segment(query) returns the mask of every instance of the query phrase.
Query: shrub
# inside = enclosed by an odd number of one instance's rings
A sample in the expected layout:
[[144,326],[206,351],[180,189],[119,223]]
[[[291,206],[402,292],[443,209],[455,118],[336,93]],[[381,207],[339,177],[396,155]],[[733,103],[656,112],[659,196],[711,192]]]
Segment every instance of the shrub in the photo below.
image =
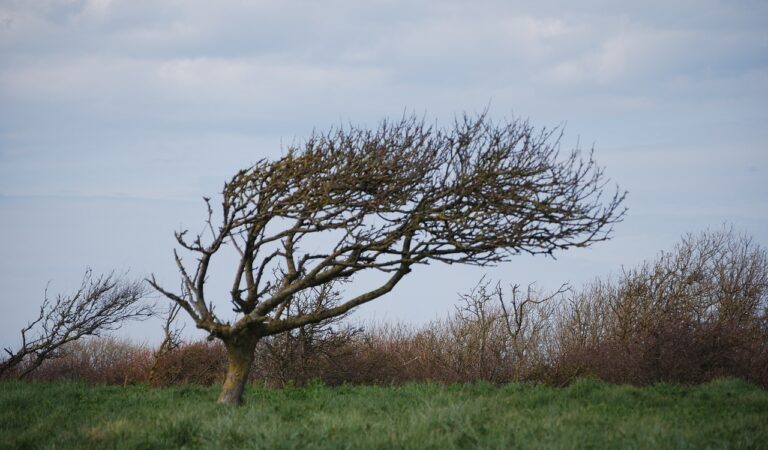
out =
[[728,229],[687,236],[670,252],[663,252],[657,260],[623,272],[618,279],[595,282],[574,295],[560,309],[558,328],[560,349],[558,368],[561,373],[589,373],[608,381],[641,384],[668,381],[687,383],[703,382],[724,375],[740,376],[766,385],[766,359],[768,291],[768,253],[746,236],[735,234]]
[[225,350],[221,342],[200,341],[191,343],[185,343],[170,351],[158,356],[153,375],[152,384],[156,386],[166,386],[178,384],[195,384],[210,385],[222,382],[224,370],[227,364]]
[[147,372],[151,362],[151,350],[145,346],[133,344],[129,341],[112,337],[94,337],[71,342],[61,347],[58,356],[47,360],[34,372],[29,375],[30,379],[42,381],[65,379],[77,380],[92,383],[121,384],[132,384],[146,382]]

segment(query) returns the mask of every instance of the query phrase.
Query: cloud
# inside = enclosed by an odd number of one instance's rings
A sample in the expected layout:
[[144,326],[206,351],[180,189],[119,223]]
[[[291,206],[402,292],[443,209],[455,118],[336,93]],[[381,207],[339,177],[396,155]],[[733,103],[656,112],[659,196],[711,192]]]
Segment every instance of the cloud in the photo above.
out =
[[[748,117],[764,117],[768,63],[768,34],[754,17],[767,8],[756,4],[749,9],[711,1],[699,9],[690,2],[613,3],[521,2],[512,8],[505,2],[313,2],[165,0],[28,2],[17,0],[0,5],[0,86],[0,154],[19,153],[22,146],[42,148],[52,142],[88,135],[90,143],[70,146],[70,151],[108,139],[132,140],[134,134],[173,133],[264,133],[292,137],[329,124],[351,120],[370,123],[385,115],[398,114],[405,108],[445,118],[463,109],[478,110],[491,102],[494,112],[527,114],[547,125],[567,120],[590,140],[610,134],[631,136],[638,127],[653,126],[665,111],[707,122],[736,107]],[[625,117],[618,130],[600,125]],[[38,135],[30,141],[17,137]]]
[[291,137],[304,135],[313,128],[350,120],[369,124],[385,115],[400,114],[404,108],[448,119],[461,109],[478,110],[491,102],[493,113],[530,115],[545,125],[567,121],[588,140],[669,143],[672,139],[689,138],[704,123],[707,129],[696,133],[715,139],[713,123],[729,121],[722,133],[742,133],[767,115],[763,106],[768,90],[768,34],[757,17],[768,8],[759,3],[739,6],[715,1],[653,2],[520,2],[513,8],[505,2],[330,2],[224,1],[213,3],[200,0],[131,1],[83,0],[30,2],[15,0],[0,5],[0,158],[64,148],[75,157],[143,138],[176,142],[173,133],[250,134]]

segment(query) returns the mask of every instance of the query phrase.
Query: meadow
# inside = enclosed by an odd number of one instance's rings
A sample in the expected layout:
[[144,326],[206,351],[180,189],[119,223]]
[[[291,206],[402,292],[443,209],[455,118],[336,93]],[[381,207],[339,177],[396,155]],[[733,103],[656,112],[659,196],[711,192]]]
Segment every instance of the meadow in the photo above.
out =
[[566,387],[550,387],[538,384],[439,384],[417,383],[398,386],[349,386],[329,387],[318,383],[277,389],[248,385],[244,407],[232,408],[215,404],[218,387],[183,385],[160,389],[142,385],[114,386],[64,382],[42,383],[0,382],[0,448],[113,448],[117,449],[188,448],[300,448],[304,449],[341,448],[401,449],[414,448],[675,448],[767,448],[768,444],[768,391],[732,377],[694,386],[682,386],[662,383],[644,387],[608,384],[591,379],[580,379]]

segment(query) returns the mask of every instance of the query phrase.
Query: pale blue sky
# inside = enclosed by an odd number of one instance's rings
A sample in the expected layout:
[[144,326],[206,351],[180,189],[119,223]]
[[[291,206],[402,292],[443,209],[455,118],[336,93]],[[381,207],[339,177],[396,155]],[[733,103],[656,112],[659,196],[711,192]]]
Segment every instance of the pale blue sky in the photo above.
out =
[[[490,270],[435,265],[417,270],[390,295],[360,309],[355,318],[421,323],[449,312],[459,293],[468,290],[485,272],[501,281],[555,286],[564,281],[581,282],[638,263],[673,245],[681,234],[729,222],[768,245],[768,3],[761,1],[473,1],[342,1],[62,0],[56,1],[0,0],[0,307],[0,345],[13,345],[20,327],[33,315],[49,279],[53,293],[74,290],[86,265],[98,271],[129,268],[136,277],[154,273],[168,285],[176,285],[172,232],[182,226],[198,229],[203,217],[202,196],[216,194],[230,174],[262,157],[279,157],[285,144],[339,122],[374,125],[380,119],[411,111],[444,122],[463,111],[476,112],[489,105],[493,117],[521,116],[542,127],[566,123],[565,145],[595,146],[596,157],[613,180],[629,191],[627,219],[616,227],[615,239],[587,250],[560,254],[557,261],[523,256]],[[159,323],[127,328],[135,339],[157,339]],[[220,285],[232,269],[224,260],[211,285]]]

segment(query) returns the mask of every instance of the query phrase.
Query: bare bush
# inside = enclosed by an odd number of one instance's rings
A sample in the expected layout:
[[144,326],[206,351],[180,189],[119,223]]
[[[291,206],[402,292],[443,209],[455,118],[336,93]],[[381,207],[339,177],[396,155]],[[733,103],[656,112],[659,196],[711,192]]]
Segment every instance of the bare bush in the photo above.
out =
[[164,333],[164,338],[157,350],[153,354],[153,361],[148,374],[150,382],[154,384],[160,384],[157,380],[157,367],[161,358],[178,348],[182,345],[181,333],[184,329],[174,328],[174,324],[181,306],[177,304],[171,304],[166,311],[163,329]]
[[154,386],[168,386],[180,384],[193,384],[210,385],[223,382],[223,371],[226,367],[226,351],[220,342],[209,341],[205,340],[191,343],[183,343],[173,350],[162,355],[157,359],[151,382]]
[[[319,322],[306,324],[284,333],[262,339],[256,346],[255,366],[251,372],[251,377],[262,380],[269,384],[275,385],[296,384],[300,385],[314,379],[322,380],[330,384],[336,384],[339,374],[334,375],[339,359],[352,350],[351,345],[354,338],[362,330],[343,323],[349,313],[345,313]],[[281,313],[286,319],[308,315],[335,307],[341,300],[341,293],[337,287],[343,280],[330,283],[299,292],[284,304]]]
[[554,308],[551,301],[565,291],[567,287],[563,285],[552,295],[541,295],[530,284],[523,296],[519,285],[511,285],[506,295],[500,283],[482,281],[467,294],[461,296],[462,305],[446,324],[452,340],[449,350],[454,356],[453,366],[469,370],[460,377],[466,379],[477,379],[497,382],[519,380],[530,374],[533,369],[540,366],[547,360],[546,343]]
[[0,363],[0,376],[12,370],[21,379],[37,368],[47,359],[59,357],[62,346],[85,336],[97,336],[104,332],[117,329],[127,320],[143,320],[153,315],[152,307],[142,301],[147,292],[144,283],[129,281],[114,273],[94,277],[89,268],[85,273],[80,287],[74,294],[67,296],[58,295],[55,299],[51,300],[46,293],[37,318],[21,330],[22,345],[16,351],[6,348],[7,358]]
[[76,341],[69,342],[60,347],[58,357],[53,359],[46,359],[37,370],[31,373],[28,378],[35,381],[74,380],[90,383],[117,384],[133,384],[146,382],[147,370],[151,362],[152,353],[148,347],[110,336],[103,337],[91,337]]
[[538,294],[530,285],[523,297],[519,286],[512,284],[507,294],[500,285],[483,280],[467,294],[461,296],[461,303],[451,315],[418,328],[396,325],[380,325],[367,330],[354,340],[355,351],[346,358],[337,358],[341,366],[346,366],[347,381],[370,384],[387,384],[424,381],[449,383],[483,381],[499,383],[533,378],[549,361],[547,344],[550,332],[551,317],[554,307],[553,300],[562,293],[564,288],[549,296]]
[[768,257],[765,249],[756,244],[747,236],[735,234],[730,228],[687,236],[670,252],[663,252],[655,261],[624,272],[617,280],[595,282],[573,296],[560,314],[559,331],[562,369],[568,368],[574,372],[587,371],[607,380],[642,384],[663,380],[682,382],[698,382],[722,375],[742,376],[764,383],[768,381],[760,375],[766,362],[764,358],[766,343],[765,311],[768,304]]

